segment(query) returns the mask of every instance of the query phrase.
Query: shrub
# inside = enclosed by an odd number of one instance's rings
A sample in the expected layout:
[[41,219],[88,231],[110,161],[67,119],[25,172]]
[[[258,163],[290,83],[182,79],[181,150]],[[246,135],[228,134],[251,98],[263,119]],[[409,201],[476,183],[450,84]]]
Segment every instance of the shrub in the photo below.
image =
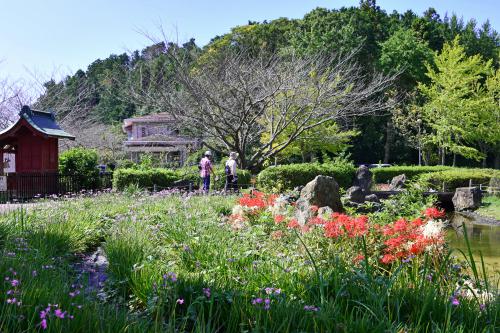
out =
[[141,188],[147,188],[151,189],[155,185],[165,188],[167,187],[171,187],[176,180],[178,180],[178,175],[175,171],[166,169],[155,168],[155,169],[142,170],[138,169],[119,169],[114,172],[113,177],[113,188],[121,191],[130,185],[135,185]]
[[[192,167],[186,167],[175,170],[164,169],[160,168],[146,169],[119,169],[114,172],[113,179],[113,188],[117,190],[122,191],[130,185],[134,185],[140,188],[153,188],[155,184],[160,188],[172,187],[176,181],[188,181],[193,183],[195,187],[199,186],[200,180],[199,171],[197,166]],[[216,189],[223,189],[225,182],[225,174],[223,166],[216,166],[215,172],[219,179],[218,181],[212,180],[212,187]],[[250,184],[251,175],[249,171],[245,170],[238,170],[238,184]]]
[[500,176],[500,171],[491,169],[475,169],[455,168],[438,172],[429,173],[421,175],[418,179],[420,183],[435,190],[442,190],[444,185],[444,190],[452,191],[459,187],[468,187],[470,179],[474,185],[481,184],[487,184],[493,176]]
[[97,168],[98,160],[98,156],[96,151],[92,149],[82,148],[72,148],[62,153],[59,159],[59,170],[62,175],[74,175],[77,179],[80,186],[86,189],[92,189],[98,184],[99,178],[99,171]]
[[391,181],[393,177],[403,174],[405,174],[408,179],[415,179],[422,174],[443,171],[452,169],[452,167],[446,166],[391,166],[393,167],[376,168],[370,169],[373,174],[373,182],[377,184],[378,183],[387,183]]
[[258,182],[259,188],[265,191],[279,192],[291,190],[295,187],[304,185],[319,175],[331,176],[336,180],[340,187],[346,188],[351,186],[355,172],[355,167],[350,163],[327,163],[323,164],[313,163],[304,163],[300,164],[294,164],[269,167],[260,172],[258,176]]
[[[190,166],[176,170],[179,180],[186,180],[192,182],[195,186],[199,186],[201,180],[199,171],[198,166]],[[211,178],[212,188],[216,189],[220,189],[224,188],[226,178],[224,165],[220,164],[215,166],[215,173],[219,178],[218,182]],[[237,169],[238,180],[238,184],[242,185],[246,185],[250,184],[252,176],[249,170]]]

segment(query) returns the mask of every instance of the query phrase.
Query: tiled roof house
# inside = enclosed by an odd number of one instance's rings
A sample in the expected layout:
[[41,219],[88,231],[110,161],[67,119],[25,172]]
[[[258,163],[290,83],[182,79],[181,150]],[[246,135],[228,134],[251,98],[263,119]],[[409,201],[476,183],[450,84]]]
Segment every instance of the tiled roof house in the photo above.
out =
[[140,117],[125,119],[122,127],[127,136],[127,140],[124,142],[125,150],[129,155],[131,159],[137,162],[140,161],[141,154],[150,153],[157,155],[166,163],[170,163],[184,165],[188,154],[194,150],[199,149],[200,145],[200,140],[198,139],[180,135],[174,119],[166,113],[159,113]]

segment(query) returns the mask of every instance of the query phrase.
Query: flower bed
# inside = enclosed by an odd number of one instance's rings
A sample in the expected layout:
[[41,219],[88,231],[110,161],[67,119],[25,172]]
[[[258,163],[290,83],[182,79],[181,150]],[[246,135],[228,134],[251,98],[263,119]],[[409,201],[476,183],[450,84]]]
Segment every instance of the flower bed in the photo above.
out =
[[[384,210],[374,215],[318,214],[320,210],[313,207],[312,217],[304,224],[294,219],[295,206],[284,197],[254,192],[239,198],[229,197],[152,196],[143,194],[107,194],[96,197],[74,199],[28,212],[0,216],[0,276],[0,330],[7,332],[82,332],[233,331],[348,331],[359,332],[440,330],[471,332],[496,331],[500,312],[494,284],[484,282],[480,270],[450,257],[441,233],[442,212],[434,209],[425,210],[421,216],[400,216]],[[89,273],[74,269],[78,254],[92,249],[101,244],[109,264],[100,294],[89,286]],[[403,207],[403,199],[391,204],[400,212],[414,211]]]

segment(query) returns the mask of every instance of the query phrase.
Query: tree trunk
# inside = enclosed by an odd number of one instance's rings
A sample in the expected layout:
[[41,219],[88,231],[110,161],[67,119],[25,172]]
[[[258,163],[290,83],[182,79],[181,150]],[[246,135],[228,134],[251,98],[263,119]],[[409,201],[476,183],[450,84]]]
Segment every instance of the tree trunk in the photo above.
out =
[[494,164],[494,168],[496,169],[500,169],[500,152],[496,152],[495,155]]
[[386,141],[384,147],[384,158],[383,163],[389,163],[390,159],[390,155],[391,151],[390,150],[394,140],[394,128],[391,117],[389,118],[386,124]]
[[453,153],[453,162],[452,166],[455,167],[456,167],[456,153]]
[[440,148],[440,149],[441,165],[444,166],[446,161],[445,150],[445,148]]

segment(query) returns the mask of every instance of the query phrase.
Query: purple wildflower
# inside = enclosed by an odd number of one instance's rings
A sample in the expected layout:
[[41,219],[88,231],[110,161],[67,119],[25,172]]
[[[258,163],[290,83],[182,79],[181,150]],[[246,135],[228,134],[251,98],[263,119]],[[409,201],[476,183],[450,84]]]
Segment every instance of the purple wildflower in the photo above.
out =
[[203,294],[208,298],[212,297],[211,296],[211,292],[210,288],[203,288]]
[[41,320],[40,326],[41,326],[43,330],[47,329],[47,323],[46,319],[42,319],[42,322]]
[[305,305],[304,308],[305,311],[317,312],[319,309],[319,308],[312,305]]
[[179,304],[184,304],[184,299],[180,298],[182,299],[177,299],[176,303]]
[[64,319],[65,317],[66,312],[64,310],[64,312],[60,309],[56,309],[54,312],[55,316],[61,319]]
[[260,304],[264,301],[263,300],[262,298],[257,298],[253,300],[252,299],[252,303],[253,305]]
[[18,286],[20,284],[19,280],[15,279],[11,281],[11,285],[14,287]]
[[451,299],[451,303],[453,306],[457,306],[461,303],[460,302],[457,297],[453,296]]

